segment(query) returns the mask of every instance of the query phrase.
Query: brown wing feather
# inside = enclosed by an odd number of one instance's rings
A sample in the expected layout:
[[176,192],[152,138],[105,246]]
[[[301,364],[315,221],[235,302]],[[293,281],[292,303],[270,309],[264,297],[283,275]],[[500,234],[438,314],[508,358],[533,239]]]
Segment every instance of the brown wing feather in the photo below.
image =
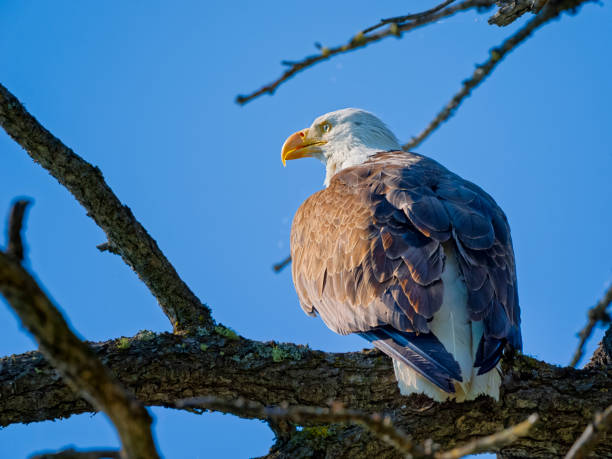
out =
[[485,339],[508,340],[515,347],[520,348],[519,312],[513,251],[507,219],[492,198],[478,187],[452,173],[434,161],[418,155],[400,152],[378,153],[364,164],[343,170],[334,176],[329,187],[311,196],[298,210],[293,223],[291,239],[294,281],[302,307],[309,315],[317,312],[331,329],[342,334],[365,331],[388,324],[401,331],[429,332],[428,321],[441,307],[443,288],[440,278],[444,268],[443,242],[455,247],[468,291],[468,306],[472,320],[485,320]]

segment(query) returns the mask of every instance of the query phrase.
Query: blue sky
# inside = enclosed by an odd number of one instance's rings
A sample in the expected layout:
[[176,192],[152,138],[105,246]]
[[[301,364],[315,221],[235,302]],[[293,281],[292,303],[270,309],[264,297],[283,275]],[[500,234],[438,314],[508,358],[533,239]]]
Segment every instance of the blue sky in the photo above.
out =
[[[471,12],[326,62],[297,76],[277,91],[240,108],[233,101],[235,95],[253,90],[280,74],[282,59],[298,59],[314,51],[313,42],[337,45],[378,19],[430,8],[433,2],[397,2],[345,1],[318,3],[290,2],[93,2],[0,0],[0,79],[46,127],[87,160],[100,167],[117,196],[130,207],[197,295],[212,307],[215,317],[248,338],[298,342],[329,351],[359,350],[368,344],[359,337],[337,337],[320,322],[302,314],[288,270],[276,276],[270,266],[287,255],[291,220],[300,203],[322,185],[324,170],[314,159],[280,165],[280,147],[287,136],[325,112],[353,105],[377,113],[404,142],[422,129],[489,51],[518,26],[501,29],[487,25],[487,16]],[[547,25],[509,57],[443,127],[417,149],[486,189],[506,211],[511,224],[517,262],[525,353],[558,364],[567,365],[577,342],[575,334],[586,321],[585,309],[595,303],[612,278],[611,198],[612,152],[607,136],[612,124],[609,50],[611,6],[589,4],[578,14]],[[94,341],[133,335],[142,329],[169,331],[169,324],[144,285],[117,256],[99,253],[95,247],[106,238],[71,196],[1,131],[0,214],[7,213],[14,196],[30,196],[35,202],[28,217],[27,237],[30,267],[81,336]],[[154,408],[155,435],[166,458],[245,457],[265,454],[273,439],[264,423],[217,414],[195,415]],[[103,415],[79,415],[63,421],[11,426],[0,431],[0,457],[23,457],[42,449],[119,445],[114,432]],[[0,354],[22,353],[36,346],[6,307],[0,307]],[[592,351],[601,333],[588,346]]]

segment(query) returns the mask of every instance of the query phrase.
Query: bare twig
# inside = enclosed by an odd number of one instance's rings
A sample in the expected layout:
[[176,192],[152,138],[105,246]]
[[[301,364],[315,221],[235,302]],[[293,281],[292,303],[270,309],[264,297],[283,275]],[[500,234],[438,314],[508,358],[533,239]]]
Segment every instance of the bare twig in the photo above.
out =
[[[321,47],[321,53],[309,56],[300,61],[283,61],[289,68],[278,79],[247,95],[240,95],[236,97],[236,103],[242,105],[264,94],[273,94],[278,87],[298,73],[334,56],[362,48],[371,43],[377,42],[388,37],[401,37],[403,33],[437,21],[443,18],[451,16],[456,13],[474,8],[487,9],[494,5],[495,0],[464,0],[463,2],[444,8],[445,4],[450,2],[444,2],[441,10],[435,9],[414,15],[404,16],[412,19],[408,22],[402,23],[397,22],[401,17],[386,20],[390,24],[382,30],[372,34],[367,34],[362,31],[350,39],[348,43],[331,48]],[[368,30],[378,29],[381,24],[377,24]]]
[[612,404],[605,409],[603,413],[597,413],[592,421],[572,446],[565,457],[565,459],[582,459],[588,457],[590,453],[594,450],[595,446],[600,442],[612,425]]
[[273,265],[273,270],[277,273],[281,271],[287,266],[291,263],[291,257],[290,255],[286,257],[286,258],[279,262]]
[[88,215],[105,231],[109,242],[114,246],[128,265],[133,269],[154,295],[176,331],[193,331],[201,327],[212,328],[214,324],[210,311],[194,294],[178,275],[175,269],[159,248],[156,242],[136,219],[129,208],[121,203],[107,184],[98,168],[93,166],[81,158],[43,127],[4,86],[0,85],[0,124],[11,137],[38,163],[46,169],[64,186],[68,189],[87,211]]
[[214,397],[199,397],[179,401],[176,405],[177,408],[190,407],[224,411],[231,407],[235,411],[245,416],[276,420],[289,420],[297,424],[310,423],[344,423],[357,424],[367,428],[380,438],[404,453],[422,455],[420,451],[415,450],[415,446],[409,436],[394,427],[389,417],[378,414],[370,414],[351,409],[345,409],[339,404],[334,404],[331,408],[305,406],[267,407],[260,404],[242,399],[229,401]]
[[534,412],[529,418],[522,422],[494,434],[476,439],[462,446],[457,447],[445,452],[435,454],[436,459],[458,459],[468,455],[481,453],[495,450],[512,443],[521,437],[527,435],[533,426],[538,422],[539,418],[538,414]]
[[[158,458],[150,427],[151,419],[145,408],[119,385],[87,345],[80,340],[70,329],[61,314],[30,275],[15,258],[0,251],[0,291],[38,343],[41,351],[69,384],[95,407],[107,414],[117,429],[122,443],[125,458]],[[19,233],[12,235],[21,246],[21,237]],[[17,217],[12,223],[17,227],[21,227]],[[13,216],[19,216],[20,211],[13,211]],[[14,206],[24,206],[19,201]]]
[[584,353],[584,347],[598,322],[606,323],[610,323],[611,319],[607,311],[608,306],[612,303],[612,285],[610,285],[603,297],[597,304],[588,311],[588,322],[578,334],[580,341],[570,363],[570,366],[575,367],[581,359]]
[[419,13],[393,17],[391,18],[381,19],[379,23],[362,30],[362,34],[366,34],[384,26],[391,23],[400,24],[408,21],[413,20],[427,16],[437,12],[454,2],[456,0],[447,0],[442,3],[428,10]]
[[23,261],[24,255],[24,250],[21,237],[21,233],[24,215],[27,207],[31,202],[28,200],[18,200],[13,204],[8,224],[8,241],[6,250],[6,254],[12,257],[19,262]]
[[490,56],[483,64],[478,65],[472,76],[463,82],[461,90],[457,93],[452,98],[422,132],[401,147],[407,151],[416,147],[420,144],[435,130],[444,122],[448,120],[463,101],[496,67],[506,55],[528,38],[538,27],[556,17],[563,11],[570,9],[574,9],[587,0],[550,0],[538,15],[537,15],[515,33],[508,38],[498,47],[490,50]]
[[120,452],[116,450],[99,450],[79,451],[71,448],[66,450],[36,454],[30,457],[30,459],[120,459]]

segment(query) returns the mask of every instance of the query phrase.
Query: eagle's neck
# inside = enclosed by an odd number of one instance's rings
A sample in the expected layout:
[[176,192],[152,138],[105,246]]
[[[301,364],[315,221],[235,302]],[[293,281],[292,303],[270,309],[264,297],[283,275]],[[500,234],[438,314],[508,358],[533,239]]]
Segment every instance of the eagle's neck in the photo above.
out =
[[329,186],[332,177],[337,173],[346,168],[358,165],[363,163],[370,157],[383,150],[377,148],[359,147],[361,148],[342,151],[336,151],[329,157],[325,163],[326,165],[326,175],[324,185]]
[[367,142],[360,139],[350,138],[343,142],[334,143],[332,152],[322,158],[326,168],[326,175],[324,185],[329,186],[332,177],[343,169],[364,163],[368,158],[382,151],[400,150],[401,148],[399,144],[395,138],[375,139],[377,141]]

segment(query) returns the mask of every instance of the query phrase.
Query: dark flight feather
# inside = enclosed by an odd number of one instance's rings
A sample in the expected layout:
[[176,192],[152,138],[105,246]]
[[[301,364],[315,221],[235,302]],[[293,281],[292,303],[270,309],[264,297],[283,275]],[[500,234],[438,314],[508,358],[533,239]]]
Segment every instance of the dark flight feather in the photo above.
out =
[[449,393],[455,393],[453,380],[462,381],[461,373],[459,365],[452,356],[432,333],[422,334],[400,332],[389,327],[383,327],[359,334],[383,352],[393,358],[406,364],[418,372],[441,389]]

